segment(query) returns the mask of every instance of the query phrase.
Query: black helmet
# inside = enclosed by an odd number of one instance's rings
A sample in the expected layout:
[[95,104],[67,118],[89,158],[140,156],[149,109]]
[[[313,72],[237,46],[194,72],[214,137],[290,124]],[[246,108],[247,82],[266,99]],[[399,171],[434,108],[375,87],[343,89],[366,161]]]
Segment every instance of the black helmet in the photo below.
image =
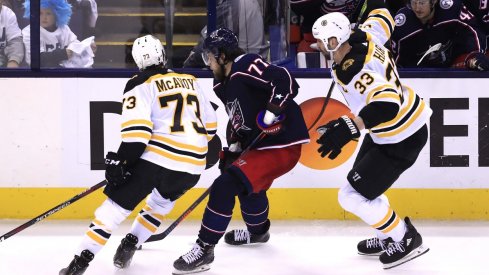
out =
[[203,58],[206,63],[207,59],[206,53],[209,52],[213,54],[217,59],[220,53],[224,53],[226,54],[232,51],[239,49],[238,40],[237,36],[230,30],[226,28],[219,28],[211,33],[205,38],[204,43],[204,54]]

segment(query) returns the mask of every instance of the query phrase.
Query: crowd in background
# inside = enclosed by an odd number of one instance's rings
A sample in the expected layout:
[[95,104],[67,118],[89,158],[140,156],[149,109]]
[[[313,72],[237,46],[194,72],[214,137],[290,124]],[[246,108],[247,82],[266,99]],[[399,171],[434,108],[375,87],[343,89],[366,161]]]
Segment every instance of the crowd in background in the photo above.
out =
[[[95,0],[40,0],[40,45],[41,66],[52,68],[60,67],[69,68],[91,68],[96,50],[95,37],[95,25],[97,18],[97,4]],[[30,13],[30,0],[0,0],[0,67],[14,68],[19,67],[27,67],[31,65]]]
[[[450,67],[484,71],[489,70],[489,60],[487,52],[487,39],[489,32],[489,0],[394,0],[390,1],[378,0],[290,0],[291,15],[289,55],[293,57],[301,53],[315,53],[321,55],[315,46],[316,42],[311,32],[313,22],[322,15],[335,11],[350,14],[366,1],[376,4],[381,2],[386,6],[395,20],[395,24],[391,39],[386,45],[392,52],[398,66],[406,68],[446,68]],[[95,37],[96,23],[98,15],[96,0],[41,0],[40,23],[41,27],[40,38],[41,67],[61,67],[92,68],[96,51]],[[257,53],[268,59],[272,51],[264,31],[266,27],[265,0],[218,0],[217,5],[217,27],[226,27],[234,31],[240,39],[240,46],[250,53]],[[0,67],[14,68],[30,66],[30,0],[0,0]],[[205,67],[200,57],[203,38],[188,54],[183,67]],[[206,36],[206,27],[202,31],[202,38]]]

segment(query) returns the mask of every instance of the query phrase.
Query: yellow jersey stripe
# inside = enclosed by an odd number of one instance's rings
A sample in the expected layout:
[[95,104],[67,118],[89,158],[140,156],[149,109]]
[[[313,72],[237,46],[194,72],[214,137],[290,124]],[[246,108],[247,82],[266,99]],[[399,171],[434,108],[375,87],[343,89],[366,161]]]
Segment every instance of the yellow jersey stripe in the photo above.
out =
[[153,135],[151,139],[157,141],[170,145],[173,147],[177,147],[178,148],[200,153],[206,153],[208,149],[207,146],[203,147],[200,147],[182,143],[174,141],[174,140],[161,136],[157,135]]
[[210,129],[217,128],[217,124],[218,126],[217,122],[212,122],[210,123],[206,123],[205,126],[206,129]]
[[130,120],[121,124],[121,127],[124,128],[131,126],[140,125],[145,125],[151,128],[153,127],[153,123],[151,121],[140,119],[136,119],[138,120]]
[[421,101],[418,108],[414,114],[401,126],[399,127],[395,130],[389,132],[383,133],[377,133],[375,134],[379,137],[388,137],[393,136],[399,133],[407,128],[416,121],[423,111],[425,107],[425,102],[423,101]]
[[395,25],[395,21],[393,17],[391,16],[390,12],[386,9],[374,9],[376,10],[372,10],[369,14],[369,16],[372,15],[380,15],[384,17],[388,20],[392,27],[396,26]]
[[390,127],[394,125],[402,119],[406,114],[413,106],[415,102],[415,93],[410,89],[409,88],[409,93],[408,104],[404,107],[403,107],[395,118],[390,121],[382,123],[373,128],[372,130],[376,130],[378,129]]
[[396,90],[395,86],[389,83],[387,84],[381,85],[377,87],[376,87],[369,92],[366,98],[366,104],[369,104],[371,102],[372,98],[375,94],[375,93],[385,89],[392,89]]
[[151,133],[143,132],[131,132],[127,133],[121,133],[122,139],[133,138],[142,138],[146,140],[150,140],[152,136]]
[[180,162],[184,162],[189,163],[194,165],[205,166],[206,164],[206,160],[198,160],[187,157],[181,156],[177,156],[169,153],[159,148],[149,145],[146,149],[146,150],[160,155],[167,158]]
[[376,101],[382,101],[379,99],[393,99],[395,102],[400,104],[400,96],[398,94],[390,93],[381,93],[377,95],[376,95],[371,102]]

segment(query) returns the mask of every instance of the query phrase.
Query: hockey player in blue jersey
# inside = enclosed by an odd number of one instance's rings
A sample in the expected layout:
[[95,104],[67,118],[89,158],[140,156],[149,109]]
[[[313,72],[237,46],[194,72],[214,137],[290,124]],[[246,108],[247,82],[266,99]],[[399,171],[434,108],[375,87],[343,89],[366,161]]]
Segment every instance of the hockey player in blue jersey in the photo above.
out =
[[486,42],[486,55],[488,55],[487,51],[489,46],[487,44],[489,36],[489,1],[485,0],[462,0],[465,7],[463,10],[464,16],[468,16],[473,17],[474,22],[483,34]]
[[[299,106],[293,99],[297,95],[299,86],[295,80],[286,69],[270,64],[256,54],[247,54],[239,48],[237,36],[227,29],[218,29],[210,34],[205,41],[204,59],[214,74],[214,90],[225,106],[230,120],[230,132],[227,142],[230,150],[223,152],[220,166],[222,173],[213,183],[196,243],[192,249],[174,262],[175,274],[184,274],[205,271],[214,260],[214,248],[221,238],[225,234],[225,242],[231,245],[241,245],[268,241],[270,224],[268,217],[269,205],[266,193],[275,179],[291,170],[298,162],[301,152],[301,144],[309,142],[309,135]],[[240,201],[242,216],[247,228],[235,230],[225,233],[231,218],[236,195]],[[256,145],[244,154],[239,155],[262,131],[266,134]]]
[[396,26],[392,36],[392,49],[398,67],[430,67],[434,68],[455,67],[485,71],[489,70],[489,59],[483,54],[485,47],[485,38],[474,25],[472,20],[461,12],[463,5],[462,0],[410,0],[407,6],[399,10],[395,17]]

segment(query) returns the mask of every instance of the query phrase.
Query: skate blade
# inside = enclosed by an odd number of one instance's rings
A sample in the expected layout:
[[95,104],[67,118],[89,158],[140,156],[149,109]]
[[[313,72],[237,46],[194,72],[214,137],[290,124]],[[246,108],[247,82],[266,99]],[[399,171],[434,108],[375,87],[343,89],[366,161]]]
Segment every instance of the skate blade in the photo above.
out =
[[421,245],[403,258],[395,262],[388,264],[384,264],[383,267],[385,269],[389,269],[395,267],[412,260],[428,252],[429,250],[429,248],[422,245]]
[[382,252],[374,253],[369,253],[371,254],[366,253],[358,252],[359,255],[366,256],[379,256],[385,251],[380,251]]
[[206,271],[210,269],[210,267],[207,263],[206,265],[199,266],[197,269],[187,271],[179,270],[175,269],[172,273],[174,275],[189,274],[202,272]]

